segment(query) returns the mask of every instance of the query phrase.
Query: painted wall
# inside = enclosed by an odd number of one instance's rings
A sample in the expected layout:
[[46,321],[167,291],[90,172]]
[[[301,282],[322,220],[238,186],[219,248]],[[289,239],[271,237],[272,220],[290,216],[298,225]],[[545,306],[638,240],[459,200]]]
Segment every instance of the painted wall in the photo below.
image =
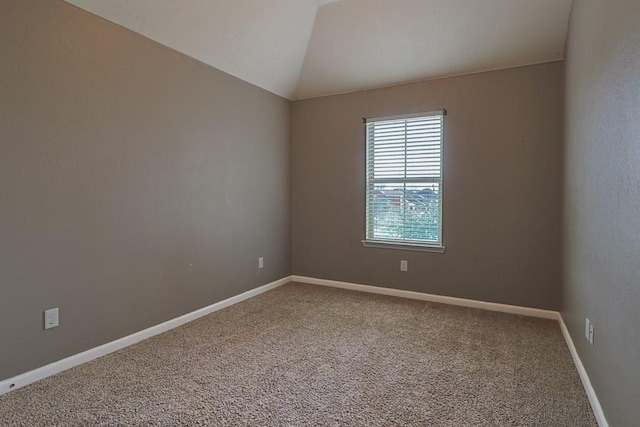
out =
[[[640,419],[640,239],[640,3],[636,0],[578,0],[573,2],[567,50],[566,74],[565,278],[562,314],[611,426],[637,426]],[[584,324],[586,316],[594,323],[594,347],[590,347],[584,337]]]
[[[127,335],[290,274],[290,102],[200,63],[138,35],[57,0],[0,1],[0,380]],[[43,331],[43,309],[60,307],[60,328]],[[265,269],[257,271],[257,257],[265,256]]]
[[[293,217],[293,274],[540,308],[558,309],[560,304],[562,213],[563,63],[545,64],[294,102],[292,111]],[[365,136],[362,118],[391,116],[406,113],[431,111],[443,108],[449,110],[445,120],[443,232],[446,254],[440,254],[362,247],[365,228]],[[400,259],[409,260],[409,272],[400,272]]]

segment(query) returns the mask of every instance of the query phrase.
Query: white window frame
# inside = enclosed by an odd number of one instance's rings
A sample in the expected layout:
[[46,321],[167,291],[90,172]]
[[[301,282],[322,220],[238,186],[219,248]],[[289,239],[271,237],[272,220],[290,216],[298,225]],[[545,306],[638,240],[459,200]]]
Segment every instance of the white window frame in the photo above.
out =
[[[366,201],[365,214],[365,238],[361,243],[366,247],[372,247],[444,253],[445,249],[443,234],[443,180],[444,152],[444,118],[447,113],[445,109],[435,111],[394,116],[364,119],[366,154],[366,176],[365,197]],[[440,173],[439,178],[430,177],[408,178],[373,178],[373,156],[370,151],[373,146],[369,138],[368,125],[372,123],[425,117],[442,116],[442,125],[440,143]],[[403,184],[419,182],[435,182],[439,183],[440,198],[439,241],[414,240],[409,239],[373,238],[372,212],[370,208],[371,198],[373,193],[372,186],[378,183],[395,183]]]

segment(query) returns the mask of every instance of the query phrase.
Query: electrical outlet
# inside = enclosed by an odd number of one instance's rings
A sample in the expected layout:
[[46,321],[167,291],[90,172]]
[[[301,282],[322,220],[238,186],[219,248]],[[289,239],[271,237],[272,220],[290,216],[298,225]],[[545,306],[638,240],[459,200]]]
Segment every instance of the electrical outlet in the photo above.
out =
[[585,320],[585,337],[592,347],[594,344],[594,327],[592,322],[587,318]]
[[49,329],[60,326],[59,325],[59,308],[52,308],[54,309],[49,309],[44,311],[44,330]]
[[264,267],[264,259],[263,257],[259,257],[258,260],[258,268],[261,269]]
[[406,260],[401,260],[400,265],[400,270],[404,272],[408,271],[408,261]]
[[590,341],[590,337],[591,323],[589,319],[587,317],[585,320],[585,339],[586,337],[587,341]]

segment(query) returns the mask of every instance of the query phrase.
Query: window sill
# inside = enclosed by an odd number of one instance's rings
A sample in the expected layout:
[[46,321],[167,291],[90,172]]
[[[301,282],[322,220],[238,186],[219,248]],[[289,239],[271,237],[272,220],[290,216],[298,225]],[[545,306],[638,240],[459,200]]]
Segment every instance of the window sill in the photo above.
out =
[[364,247],[370,247],[388,249],[416,251],[435,253],[439,253],[441,254],[445,252],[445,246],[432,245],[411,243],[405,243],[389,241],[369,240],[362,240],[361,242]]

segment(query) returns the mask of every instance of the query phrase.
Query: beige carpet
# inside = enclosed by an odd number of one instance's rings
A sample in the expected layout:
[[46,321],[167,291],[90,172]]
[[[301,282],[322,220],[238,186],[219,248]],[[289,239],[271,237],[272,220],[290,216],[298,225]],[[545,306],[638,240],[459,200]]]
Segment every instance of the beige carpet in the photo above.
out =
[[20,426],[133,425],[165,426],[190,425],[446,426],[597,426],[557,322],[300,284],[289,284],[138,344],[0,397],[0,425]]

